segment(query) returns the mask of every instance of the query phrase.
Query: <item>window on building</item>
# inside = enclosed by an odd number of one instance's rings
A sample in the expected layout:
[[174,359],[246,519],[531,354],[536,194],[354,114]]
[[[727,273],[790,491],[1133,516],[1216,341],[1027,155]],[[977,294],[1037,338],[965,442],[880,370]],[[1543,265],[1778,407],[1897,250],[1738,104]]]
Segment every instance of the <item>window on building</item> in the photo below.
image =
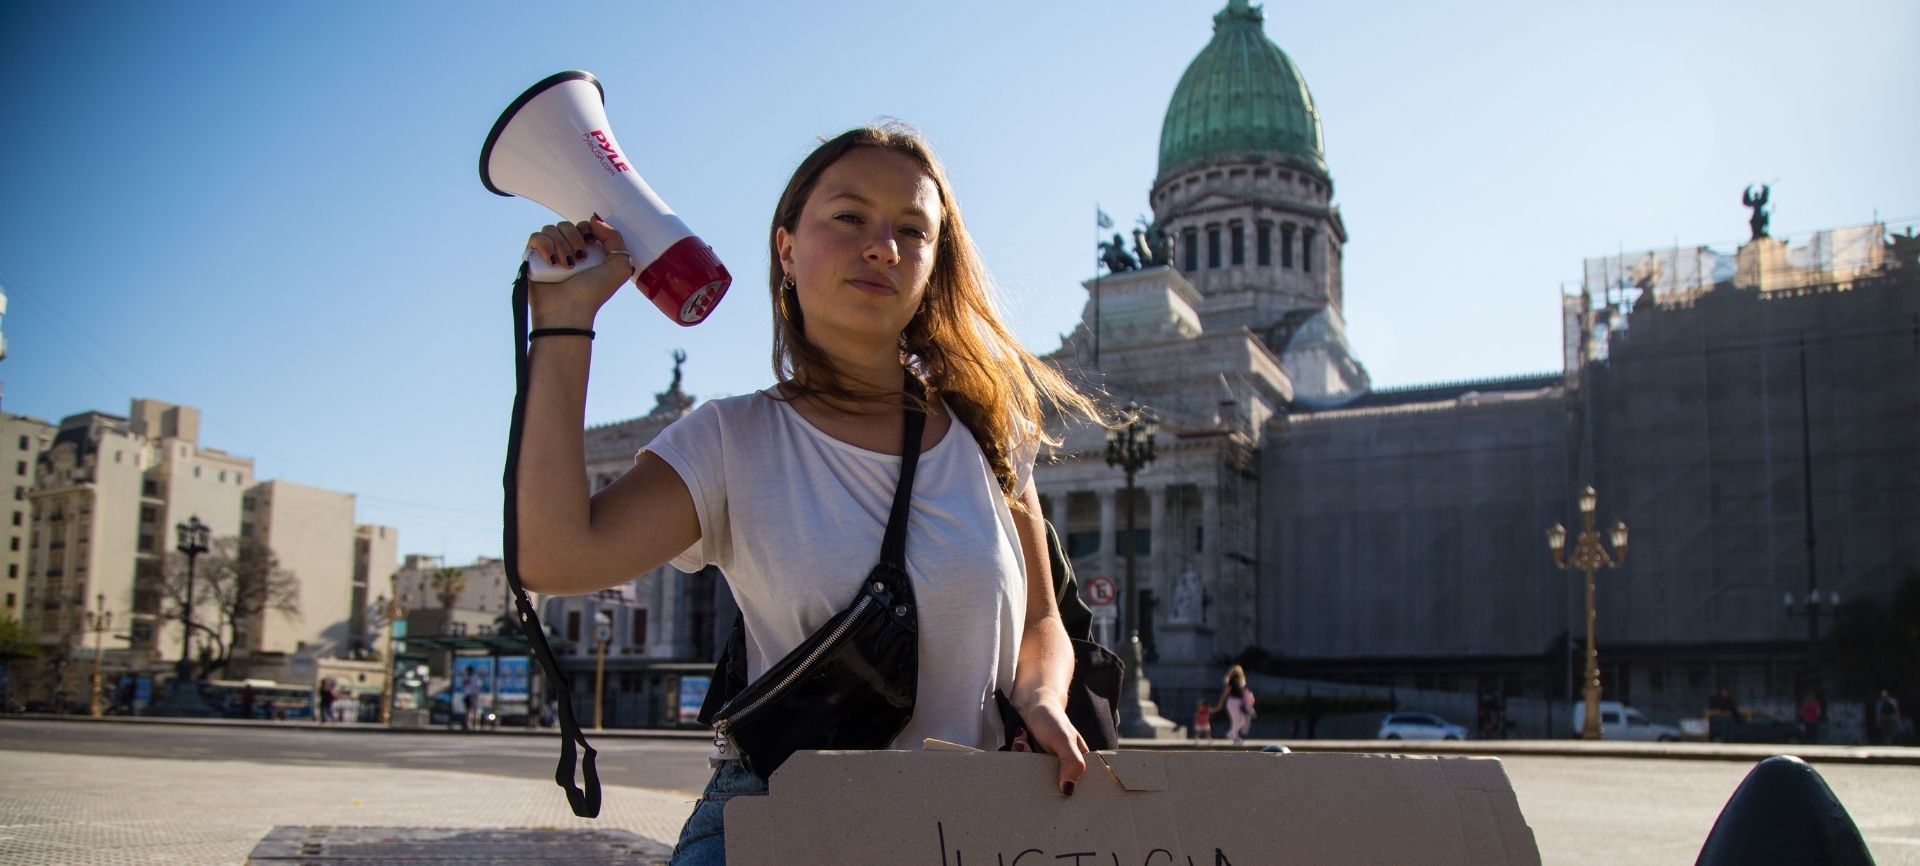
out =
[[245,484],[245,478],[244,473],[236,473],[236,484]]
[[153,534],[142,534],[139,536],[137,548],[142,551],[149,551],[155,547]]
[[1123,529],[1116,533],[1116,554],[1124,557],[1128,551],[1130,539],[1134,548],[1132,552],[1137,556],[1148,556],[1152,553],[1151,533],[1149,529],[1137,529],[1130,535]]
[[1183,243],[1185,254],[1185,260],[1184,271],[1191,272],[1198,270],[1198,234],[1196,229],[1188,228],[1183,233]]
[[18,448],[24,452],[30,448],[30,444],[29,437],[23,435],[19,437]]
[[566,621],[566,636],[569,641],[577,644],[580,640],[581,630],[581,617],[579,611],[568,611]]
[[1283,222],[1281,226],[1281,268],[1286,269],[1293,268],[1293,241],[1296,228],[1295,224],[1291,222]]
[[1099,548],[1100,535],[1098,531],[1069,532],[1066,539],[1067,553],[1070,558],[1077,558],[1087,556],[1097,552]]
[[196,466],[194,469],[193,474],[195,478],[201,477],[202,473],[202,467]]
[[157,509],[152,506],[142,506],[140,512],[140,521],[144,523],[150,523],[155,522],[158,518]]
[[23,512],[17,511],[12,512],[12,524],[15,526],[19,526],[23,525],[24,516]]
[[27,463],[24,461],[17,461],[16,468],[16,474],[20,476],[27,476]]
[[256,508],[256,502],[254,498],[250,497],[243,498],[242,506],[244,511],[254,511]]
[[8,567],[8,578],[17,578],[19,573],[19,565],[16,563],[10,563]]
[[241,524],[240,533],[241,537],[246,538],[251,538],[253,535],[253,524],[244,522]]
[[1235,223],[1230,226],[1230,263],[1237,266],[1245,263],[1245,237],[1244,226],[1239,223]]
[[159,487],[157,481],[150,479],[146,479],[143,484],[143,496],[156,497],[159,495]]
[[10,543],[10,549],[16,552],[21,549],[19,537],[13,537],[9,539]]
[[114,453],[114,459],[117,464],[123,462],[123,452],[116,450]]
[[632,634],[631,644],[636,647],[645,647],[648,642],[648,608],[636,608],[631,611]]
[[225,470],[223,470],[218,473],[218,482],[224,483],[227,479],[227,474]]
[[1271,265],[1271,231],[1272,227],[1271,223],[1261,222],[1256,225],[1256,265],[1266,267]]
[[1310,228],[1304,228],[1302,232],[1301,255],[1302,270],[1306,272],[1312,272],[1312,253],[1316,232]]
[[1207,227],[1208,253],[1208,269],[1221,267],[1222,263],[1221,234],[1220,229],[1217,225]]

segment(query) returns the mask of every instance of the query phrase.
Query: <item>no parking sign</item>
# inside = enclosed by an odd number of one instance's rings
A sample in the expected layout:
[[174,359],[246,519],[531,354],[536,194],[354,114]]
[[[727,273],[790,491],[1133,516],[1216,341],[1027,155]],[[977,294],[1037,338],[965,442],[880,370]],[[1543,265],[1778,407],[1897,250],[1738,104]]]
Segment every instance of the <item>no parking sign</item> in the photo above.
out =
[[1113,580],[1105,576],[1092,576],[1086,582],[1085,596],[1089,604],[1097,607],[1110,606],[1116,601],[1117,593]]

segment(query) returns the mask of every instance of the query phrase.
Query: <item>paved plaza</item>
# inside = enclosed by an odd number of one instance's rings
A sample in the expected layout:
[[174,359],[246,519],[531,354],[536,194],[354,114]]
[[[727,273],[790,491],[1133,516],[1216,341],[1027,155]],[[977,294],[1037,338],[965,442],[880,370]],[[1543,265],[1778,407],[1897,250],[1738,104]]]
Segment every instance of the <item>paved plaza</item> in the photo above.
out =
[[561,791],[547,778],[518,780],[445,771],[107,757],[8,750],[0,755],[0,866],[239,866],[275,826],[362,826],[438,828],[541,828],[623,830],[669,846],[693,805],[690,798],[630,787],[607,786],[599,820],[574,818]]
[[[586,866],[617,862],[645,866],[672,843],[704,776],[705,739],[608,733],[596,739],[606,786],[599,820],[575,819],[551,775],[558,740],[549,736],[418,734],[273,725],[51,722],[8,720],[0,729],[0,866],[243,866],[290,866],[309,857],[270,857],[269,836],[324,846],[323,862],[352,866],[375,862],[482,862],[470,852],[489,852],[490,862],[555,863]],[[1726,799],[1768,747],[1479,741],[1402,749],[1431,753],[1495,753],[1501,756],[1546,865],[1690,864]],[[1801,747],[1855,819],[1880,866],[1920,866],[1920,750]],[[573,856],[543,859],[523,854],[538,836],[573,843]],[[1380,752],[1388,743],[1295,743],[1297,747]],[[341,828],[403,828],[394,845]],[[579,853],[612,837],[633,838],[622,858],[608,842],[598,858]],[[389,858],[370,862],[342,854],[356,845],[385,851]],[[564,834],[504,834],[515,829],[569,831]]]

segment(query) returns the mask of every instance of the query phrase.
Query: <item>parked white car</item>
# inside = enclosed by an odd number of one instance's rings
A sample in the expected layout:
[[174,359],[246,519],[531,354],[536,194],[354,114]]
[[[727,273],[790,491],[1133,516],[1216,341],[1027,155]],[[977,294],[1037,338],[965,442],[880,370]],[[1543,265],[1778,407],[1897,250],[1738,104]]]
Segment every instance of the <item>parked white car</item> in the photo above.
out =
[[[1607,740],[1663,742],[1679,741],[1683,733],[1676,727],[1651,722],[1638,710],[1615,701],[1603,701],[1599,703],[1602,738]],[[1585,701],[1574,703],[1572,728],[1576,737],[1582,736],[1585,726]]]
[[1433,714],[1421,712],[1394,712],[1384,717],[1378,733],[1378,739],[1390,740],[1466,740],[1467,733],[1464,727],[1450,723]]

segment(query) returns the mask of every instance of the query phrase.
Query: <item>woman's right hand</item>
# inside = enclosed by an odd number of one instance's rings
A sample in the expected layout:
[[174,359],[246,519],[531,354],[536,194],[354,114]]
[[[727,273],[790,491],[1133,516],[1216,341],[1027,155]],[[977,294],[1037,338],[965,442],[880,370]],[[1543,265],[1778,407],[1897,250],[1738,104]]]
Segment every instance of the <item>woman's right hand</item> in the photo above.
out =
[[591,327],[599,309],[636,273],[621,234],[597,215],[584,223],[561,222],[546,226],[529,236],[526,248],[530,255],[546,259],[550,263],[567,269],[584,256],[590,242],[600,242],[607,256],[599,266],[580,271],[557,283],[530,282],[529,299],[534,327]]

